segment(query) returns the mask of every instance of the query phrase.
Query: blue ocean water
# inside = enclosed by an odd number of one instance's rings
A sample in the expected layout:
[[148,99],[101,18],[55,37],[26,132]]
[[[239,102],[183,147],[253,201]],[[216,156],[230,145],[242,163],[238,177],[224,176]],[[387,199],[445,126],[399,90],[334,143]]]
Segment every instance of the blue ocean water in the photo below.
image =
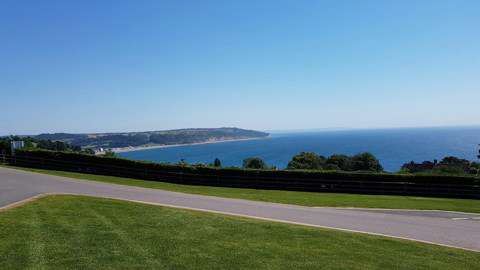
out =
[[310,151],[327,156],[335,153],[352,155],[361,152],[369,151],[378,157],[386,171],[398,171],[402,164],[413,160],[417,162],[427,160],[440,159],[447,155],[451,155],[472,160],[477,160],[478,143],[480,145],[480,127],[458,127],[456,128],[414,128],[392,129],[362,130],[350,130],[294,133],[274,133],[269,138],[256,140],[226,142],[211,144],[194,145],[165,148],[149,149],[122,153],[118,155],[129,159],[176,163],[182,159],[190,163],[211,163],[215,158],[219,158],[224,166],[241,166],[243,159],[250,157],[261,157],[270,165],[274,165],[280,168],[284,168],[292,156],[302,151]]

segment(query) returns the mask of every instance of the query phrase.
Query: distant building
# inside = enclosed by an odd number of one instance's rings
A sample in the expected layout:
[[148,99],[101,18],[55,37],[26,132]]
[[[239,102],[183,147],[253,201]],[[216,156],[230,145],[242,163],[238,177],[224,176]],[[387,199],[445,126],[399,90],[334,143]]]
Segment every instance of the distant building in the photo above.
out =
[[15,153],[13,152],[17,149],[20,149],[24,147],[24,141],[11,141],[11,150],[13,155]]

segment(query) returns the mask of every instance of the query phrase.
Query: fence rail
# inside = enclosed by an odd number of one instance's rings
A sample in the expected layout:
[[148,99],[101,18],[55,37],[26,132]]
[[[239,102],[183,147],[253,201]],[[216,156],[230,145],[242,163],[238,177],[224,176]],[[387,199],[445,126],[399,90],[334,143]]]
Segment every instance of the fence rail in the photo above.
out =
[[186,170],[179,170],[177,165],[174,170],[167,167],[152,168],[155,166],[135,166],[131,165],[119,166],[105,163],[105,159],[100,157],[94,162],[63,160],[59,158],[47,158],[21,155],[9,156],[0,156],[0,162],[17,166],[104,175],[115,176],[181,184],[245,188],[321,192],[368,194],[382,194],[420,196],[480,199],[480,180],[472,178],[452,177],[453,181],[447,181],[440,176],[436,182],[434,176],[426,179],[413,177],[396,179],[391,177],[378,175],[367,176],[363,175],[354,176],[347,174],[343,178],[341,174],[330,175],[314,174],[299,174],[294,172],[276,171],[268,172],[245,170],[217,170],[211,169],[193,172]]

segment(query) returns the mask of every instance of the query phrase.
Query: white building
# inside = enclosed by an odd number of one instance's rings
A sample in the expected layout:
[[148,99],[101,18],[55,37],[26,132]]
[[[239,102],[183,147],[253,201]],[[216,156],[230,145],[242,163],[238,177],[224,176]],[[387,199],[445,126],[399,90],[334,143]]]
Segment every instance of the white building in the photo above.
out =
[[20,149],[24,147],[24,141],[11,141],[11,150],[13,155],[15,153],[13,152],[17,149]]

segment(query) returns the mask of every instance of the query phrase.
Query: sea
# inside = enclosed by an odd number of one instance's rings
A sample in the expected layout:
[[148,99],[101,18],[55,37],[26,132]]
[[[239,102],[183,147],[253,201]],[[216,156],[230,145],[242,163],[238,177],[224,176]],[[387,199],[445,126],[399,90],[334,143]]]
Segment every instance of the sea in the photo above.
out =
[[434,128],[409,128],[350,130],[311,131],[295,132],[272,132],[269,137],[261,139],[223,142],[217,143],[179,146],[163,148],[145,149],[117,154],[127,159],[174,163],[184,160],[189,163],[213,163],[215,158],[219,158],[224,166],[241,166],[244,159],[251,157],[259,157],[265,160],[267,164],[276,166],[278,168],[285,168],[293,156],[302,151],[314,152],[326,156],[334,154],[343,154],[352,155],[362,152],[370,152],[378,158],[386,171],[394,172],[399,170],[403,164],[412,161],[418,162],[435,159],[440,160],[446,156],[454,156],[478,162],[477,158],[480,141],[480,127],[438,127]]

